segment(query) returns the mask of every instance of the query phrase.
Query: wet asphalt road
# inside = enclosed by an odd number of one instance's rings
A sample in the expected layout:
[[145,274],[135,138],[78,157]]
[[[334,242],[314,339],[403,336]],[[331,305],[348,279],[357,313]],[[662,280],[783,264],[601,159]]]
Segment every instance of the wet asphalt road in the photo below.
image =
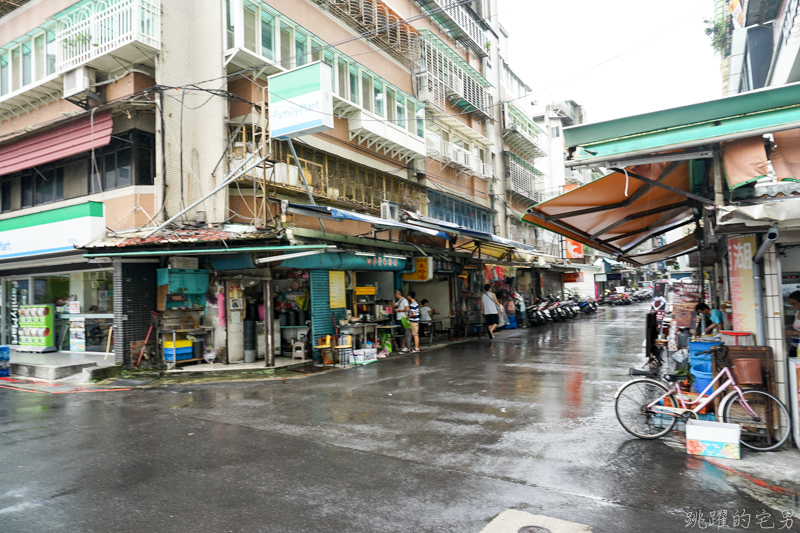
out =
[[[111,393],[48,395],[0,389],[0,532],[176,531],[199,532],[248,531],[293,532],[478,532],[501,511],[511,508],[588,524],[597,532],[671,532],[699,530],[686,525],[686,510],[729,511],[729,526],[735,509],[747,509],[753,517],[765,506],[740,490],[716,467],[658,442],[630,439],[614,418],[613,397],[629,366],[641,364],[645,304],[601,309],[596,317],[582,317],[566,323],[505,333],[493,341],[471,342],[415,356],[400,357],[359,368],[281,381],[196,385]],[[746,531],[763,531],[753,524]]]

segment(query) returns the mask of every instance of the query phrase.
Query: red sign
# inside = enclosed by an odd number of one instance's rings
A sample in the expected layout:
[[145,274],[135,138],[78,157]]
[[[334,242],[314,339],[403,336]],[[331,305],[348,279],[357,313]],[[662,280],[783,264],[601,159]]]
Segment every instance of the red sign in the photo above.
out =
[[582,272],[577,273],[562,273],[564,283],[575,283],[584,281],[584,277]]
[[583,249],[583,244],[566,238],[566,258],[571,259],[580,258],[584,258]]

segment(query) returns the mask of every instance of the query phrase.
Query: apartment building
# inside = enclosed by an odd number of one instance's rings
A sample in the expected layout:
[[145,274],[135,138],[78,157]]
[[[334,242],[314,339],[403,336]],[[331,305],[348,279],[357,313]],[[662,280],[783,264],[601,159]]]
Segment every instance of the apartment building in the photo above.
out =
[[[532,244],[517,222],[528,206],[541,200],[544,175],[534,165],[548,153],[549,138],[531,119],[529,87],[512,72],[502,55],[509,39],[498,21],[499,0],[297,0],[18,0],[0,5],[0,237],[0,275],[3,285],[3,343],[17,338],[17,306],[48,302],[81,301],[81,311],[112,322],[124,289],[128,261],[90,262],[74,246],[133,235],[177,216],[169,227],[147,241],[156,245],[181,242],[180,229],[218,229],[220,234],[202,238],[224,240],[226,223],[266,230],[277,217],[286,216],[285,205],[318,204],[401,223],[405,216]],[[334,128],[286,141],[269,137],[269,77],[316,62],[329,66]],[[291,221],[298,229],[319,229],[319,220],[294,213]],[[361,234],[361,226],[335,230],[350,236]],[[238,171],[238,180],[225,184]]]

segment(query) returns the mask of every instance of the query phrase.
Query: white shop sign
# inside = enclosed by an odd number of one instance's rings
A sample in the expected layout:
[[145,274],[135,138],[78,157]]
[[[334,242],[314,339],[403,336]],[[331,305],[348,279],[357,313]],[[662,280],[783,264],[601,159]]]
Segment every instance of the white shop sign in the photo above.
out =
[[[80,245],[104,236],[106,231],[104,217],[97,215],[98,210],[96,206],[90,209],[77,209],[85,206],[72,206],[47,212],[38,213],[0,222],[0,260],[62,252],[75,250],[75,245]],[[3,230],[4,222],[6,227],[14,225],[19,226],[27,223],[28,225]],[[102,205],[100,205],[99,212],[102,213]]]

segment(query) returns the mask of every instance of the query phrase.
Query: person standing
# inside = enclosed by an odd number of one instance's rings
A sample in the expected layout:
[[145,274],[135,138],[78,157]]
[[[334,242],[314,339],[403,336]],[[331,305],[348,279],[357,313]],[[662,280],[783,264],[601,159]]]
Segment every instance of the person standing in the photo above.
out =
[[405,341],[405,329],[402,322],[403,317],[407,319],[407,315],[409,307],[409,301],[405,298],[401,289],[397,289],[394,296],[393,307],[395,311],[396,324],[400,329],[399,333],[402,340],[401,352],[405,352],[408,351]]
[[[409,298],[410,302],[409,304],[408,319],[410,323],[410,333],[413,340],[413,348],[410,353],[419,353],[419,337],[420,315],[420,306],[416,299],[416,295],[415,291],[409,291]],[[410,339],[407,338],[406,341],[409,346],[411,345]]]
[[800,356],[798,345],[800,345],[800,291],[794,291],[787,298],[789,304],[794,312],[792,325],[787,328],[785,332],[791,343],[791,353],[788,355],[796,357]]
[[491,285],[486,283],[481,299],[481,310],[483,314],[485,323],[489,333],[490,339],[494,339],[494,332],[499,322],[499,317],[500,305],[495,294],[491,290]]
[[432,314],[436,311],[430,307],[427,299],[422,299],[420,306],[420,327],[423,328],[427,327],[429,335],[433,335],[433,326],[432,322],[433,318]]

